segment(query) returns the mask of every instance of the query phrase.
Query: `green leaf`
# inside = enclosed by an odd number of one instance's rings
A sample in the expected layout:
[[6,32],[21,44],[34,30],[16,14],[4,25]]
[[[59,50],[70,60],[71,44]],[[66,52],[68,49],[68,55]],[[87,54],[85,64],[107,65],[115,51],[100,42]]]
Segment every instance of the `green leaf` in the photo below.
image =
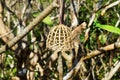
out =
[[37,12],[33,12],[32,15],[35,17],[37,17],[40,13],[38,10]]
[[113,60],[113,62],[115,62],[119,60],[116,56]]
[[46,25],[52,26],[53,24],[52,20],[51,20],[50,16],[46,16],[48,17],[44,18],[43,23],[48,24]]
[[101,34],[100,36],[99,34],[99,39],[102,45],[103,44],[104,45],[105,44],[107,40],[107,36],[103,34]]
[[[53,23],[50,17],[51,16],[48,16],[44,18],[42,22],[50,26],[53,26]],[[35,17],[36,17],[41,13],[39,12],[34,12],[33,15]]]
[[104,25],[97,23],[96,22],[96,27],[99,27],[100,28],[108,31],[111,32],[118,34],[120,34],[120,29],[116,27],[108,25]]

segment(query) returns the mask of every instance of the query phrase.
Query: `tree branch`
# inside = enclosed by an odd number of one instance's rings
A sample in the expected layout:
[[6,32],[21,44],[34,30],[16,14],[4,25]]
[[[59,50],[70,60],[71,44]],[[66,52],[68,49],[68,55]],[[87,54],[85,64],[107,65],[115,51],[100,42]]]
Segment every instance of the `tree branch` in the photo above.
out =
[[63,78],[63,80],[67,80],[71,78],[72,77],[73,78],[79,70],[81,65],[82,65],[82,63],[83,61],[91,58],[101,54],[104,52],[112,50],[116,48],[120,48],[120,42],[116,42],[114,43],[109,45],[98,49],[99,50],[92,51],[92,52],[87,54],[87,55],[82,57],[74,68],[66,74]]
[[106,74],[104,78],[101,80],[110,80],[113,76],[118,70],[120,67],[120,60],[117,65],[112,69],[111,70],[108,74]]
[[64,18],[64,5],[65,1],[63,0],[59,0],[60,7],[60,11],[59,18],[60,24],[63,24]]
[[21,33],[21,34],[18,35],[10,41],[5,45],[0,48],[0,54],[7,50],[7,49],[12,47],[13,46],[20,40],[25,36],[26,36],[26,34],[32,30],[34,27],[35,29],[35,26],[39,23],[49,14],[50,14],[55,7],[58,7],[57,2],[57,0],[54,0],[52,4],[47,7],[43,12],[30,23]]
[[102,17],[106,11],[107,10],[110,8],[115,6],[119,4],[120,2],[120,0],[118,0],[114,2],[105,7],[102,11],[101,13]]

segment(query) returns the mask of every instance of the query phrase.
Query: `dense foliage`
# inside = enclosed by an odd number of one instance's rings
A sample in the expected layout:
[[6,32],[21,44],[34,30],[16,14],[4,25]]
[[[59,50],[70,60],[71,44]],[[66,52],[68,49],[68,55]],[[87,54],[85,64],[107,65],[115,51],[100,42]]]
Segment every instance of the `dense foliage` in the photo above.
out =
[[[86,29],[80,34],[79,35],[79,39],[80,43],[76,44],[79,46],[77,50],[75,47],[72,52],[70,51],[66,51],[66,54],[69,55],[72,53],[72,55],[77,55],[77,57],[73,56],[72,65],[69,67],[66,60],[62,57],[61,63],[59,62],[60,58],[60,56],[59,55],[63,52],[56,52],[58,53],[57,57],[55,56],[57,55],[52,55],[55,51],[52,50],[47,48],[46,45],[47,36],[49,32],[54,26],[59,25],[59,15],[60,11],[59,11],[60,5],[59,0],[58,1],[58,3],[59,7],[53,9],[51,13],[43,19],[40,23],[35,25],[34,29],[33,29],[28,33],[13,46],[9,48],[9,44],[8,46],[4,52],[0,53],[0,80],[55,80],[62,79],[59,77],[65,78],[69,72],[73,70],[83,57],[95,50],[101,51],[101,55],[91,56],[90,58],[83,61],[82,60],[81,65],[77,73],[74,69],[75,73],[72,77],[73,80],[104,80],[109,79],[116,80],[120,79],[120,71],[119,67],[120,54],[120,50],[116,48],[114,48],[111,50],[108,49],[107,51],[99,49],[102,47],[107,46],[108,46],[113,43],[118,42],[120,41],[119,37],[120,31],[119,27],[120,25],[120,0],[63,0],[65,1],[64,10],[64,25],[68,26],[72,29],[73,27],[73,29],[80,25],[81,23],[86,22],[87,24]],[[0,44],[1,48],[8,43],[22,32],[34,19],[40,15],[41,15],[41,12],[45,10],[53,1],[54,0],[1,0],[0,3]],[[77,20],[75,26],[74,23],[75,19],[76,20]],[[115,73],[111,71],[115,70]],[[76,50],[78,51],[73,51]]]

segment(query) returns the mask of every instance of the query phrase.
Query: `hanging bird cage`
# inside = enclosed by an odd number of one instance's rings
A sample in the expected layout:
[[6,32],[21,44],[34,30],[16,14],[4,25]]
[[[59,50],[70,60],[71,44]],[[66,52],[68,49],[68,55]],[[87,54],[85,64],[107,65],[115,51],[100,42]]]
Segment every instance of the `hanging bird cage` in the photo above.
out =
[[52,49],[54,51],[58,49],[62,49],[60,50],[65,51],[71,50],[70,49],[72,45],[72,43],[70,41],[69,37],[71,32],[71,28],[68,27],[62,24],[60,24],[58,25],[53,27],[50,31],[47,37],[47,39],[46,44],[47,48]]

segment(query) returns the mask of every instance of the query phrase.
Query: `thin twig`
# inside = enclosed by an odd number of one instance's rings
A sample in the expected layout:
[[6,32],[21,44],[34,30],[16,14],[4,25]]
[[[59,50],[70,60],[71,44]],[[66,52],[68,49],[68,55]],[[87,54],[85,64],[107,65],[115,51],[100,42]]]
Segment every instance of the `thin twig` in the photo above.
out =
[[71,21],[71,27],[74,27],[78,25],[78,21],[77,16],[79,5],[78,6],[79,2],[78,4],[76,0],[70,0],[70,9]]
[[[99,0],[98,3],[96,5],[93,5],[94,8],[93,8],[93,10],[94,11],[91,17],[90,17],[90,20],[88,24],[88,29],[86,30],[86,32],[85,32],[85,40],[84,40],[84,44],[88,39],[89,38],[90,27],[94,21],[96,16],[96,12],[100,9],[101,6],[101,1]],[[95,7],[94,6],[95,6]]]
[[112,69],[111,70],[108,75],[107,75],[101,80],[111,80],[111,79],[116,72],[117,72],[120,67],[120,60],[117,65]]
[[101,48],[97,50],[93,51],[92,52],[87,54],[84,58],[84,55],[79,61],[76,66],[63,77],[63,80],[67,80],[71,78],[72,77],[73,78],[79,70],[81,65],[83,64],[81,63],[85,60],[89,59],[98,55],[102,54],[102,52],[108,51],[112,50],[116,48],[120,48],[120,42],[116,42],[114,43],[109,45]]
[[120,2],[120,0],[118,0],[112,3],[107,6],[102,10],[101,15],[105,15],[104,14],[106,11],[107,10],[110,8],[111,8],[119,4]]
[[63,55],[59,54],[58,61],[58,65],[57,69],[59,73],[59,80],[62,80],[63,74],[63,67],[62,60],[62,56]]
[[64,2],[65,4],[64,0],[59,0],[60,8],[60,14],[59,18],[60,24],[63,24],[64,18]]

